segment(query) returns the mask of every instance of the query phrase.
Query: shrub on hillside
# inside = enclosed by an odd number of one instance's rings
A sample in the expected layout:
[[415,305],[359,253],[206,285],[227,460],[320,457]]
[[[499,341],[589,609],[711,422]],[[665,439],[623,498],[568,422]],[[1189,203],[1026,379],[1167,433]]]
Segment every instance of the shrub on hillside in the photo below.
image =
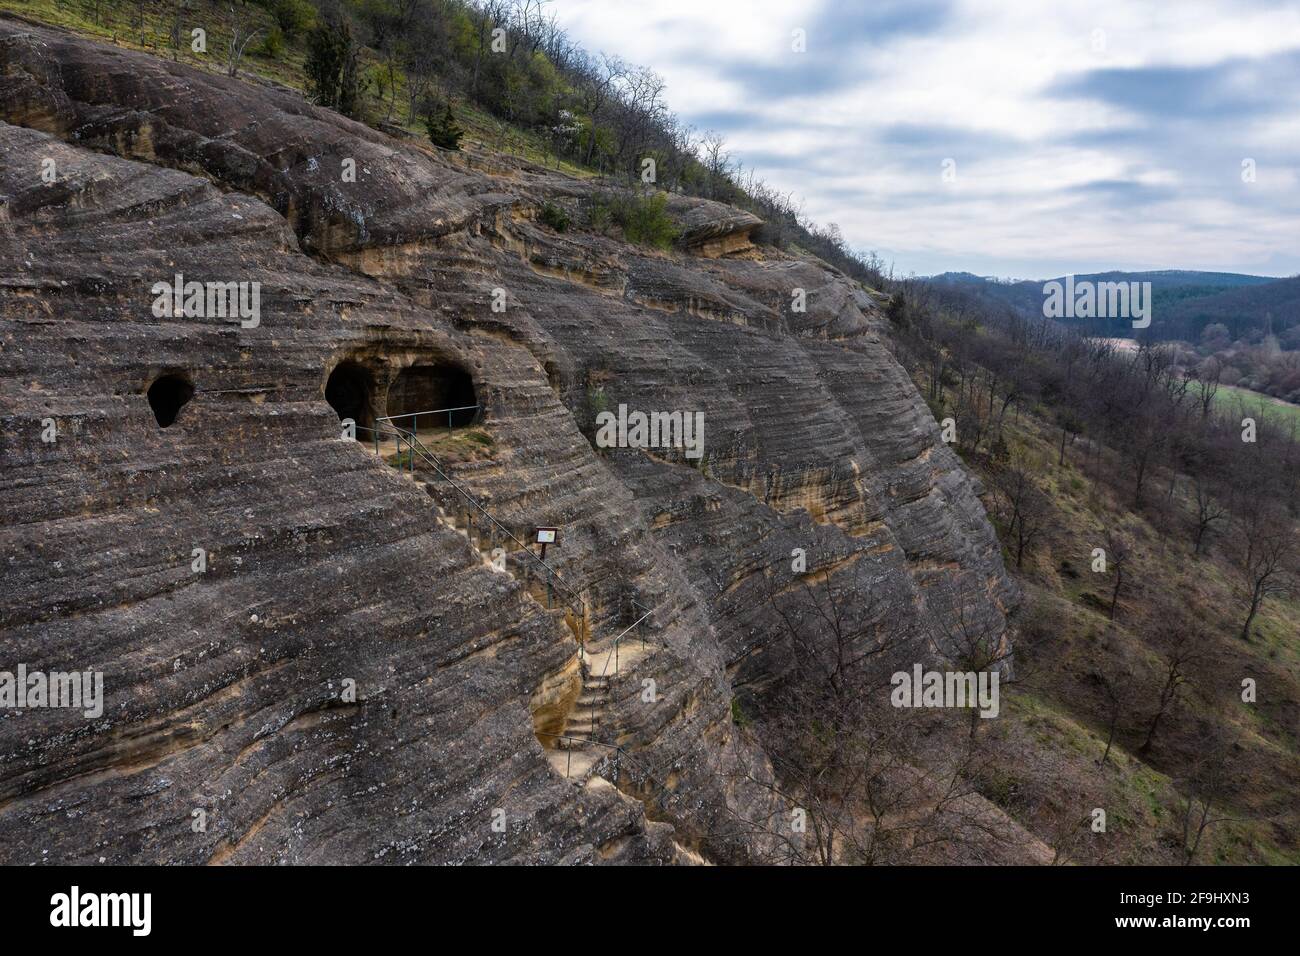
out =
[[896,324],[906,324],[907,314],[907,304],[905,295],[901,291],[892,293],[885,307],[886,315],[890,321]]
[[585,227],[593,232],[604,233],[612,226],[613,222],[609,203],[607,197],[598,195],[590,197],[582,204],[582,215]]
[[570,217],[562,208],[548,201],[543,206],[539,214],[540,221],[557,232],[564,232],[570,224]]
[[284,47],[284,35],[280,27],[274,25],[263,39],[257,50],[258,54],[264,57],[272,59],[278,58],[282,54]]
[[316,19],[316,11],[308,0],[262,0],[262,5],[271,13],[284,38],[291,40],[310,28]]
[[432,106],[426,113],[424,119],[427,133],[430,140],[433,144],[441,148],[458,151],[463,132],[456,121],[449,102],[443,104],[442,110]]
[[586,210],[588,228],[602,232],[611,224],[619,225],[626,241],[665,249],[670,247],[680,235],[680,230],[666,211],[667,197],[663,192],[646,195],[634,192],[600,194],[589,199]]

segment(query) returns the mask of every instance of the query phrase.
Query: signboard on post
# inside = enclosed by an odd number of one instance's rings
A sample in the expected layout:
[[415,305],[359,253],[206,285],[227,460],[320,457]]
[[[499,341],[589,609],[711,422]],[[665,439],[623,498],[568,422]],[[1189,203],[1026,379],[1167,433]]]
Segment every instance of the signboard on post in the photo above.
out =
[[535,540],[541,547],[541,552],[540,556],[544,561],[546,554],[547,546],[553,544],[558,546],[559,529],[554,527],[538,527],[535,531]]

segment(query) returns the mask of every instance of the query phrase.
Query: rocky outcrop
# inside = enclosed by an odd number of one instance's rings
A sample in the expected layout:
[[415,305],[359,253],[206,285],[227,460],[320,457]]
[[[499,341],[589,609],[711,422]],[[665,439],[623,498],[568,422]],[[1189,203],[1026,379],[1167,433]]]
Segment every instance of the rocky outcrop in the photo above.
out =
[[763,223],[758,217],[743,210],[712,202],[674,195],[667,204],[668,211],[676,220],[680,229],[679,243],[694,254],[710,258],[732,255],[753,248],[751,235]]
[[[97,720],[65,710],[0,711],[0,858],[7,862],[730,862],[754,856],[753,823],[777,813],[761,745],[732,725],[732,698],[784,666],[762,650],[775,624],[761,613],[765,593],[792,581],[791,550],[805,550],[810,571],[868,567],[873,614],[924,649],[957,617],[1000,632],[1015,596],[972,484],[881,339],[882,320],[868,294],[823,264],[751,246],[754,216],[716,204],[674,197],[685,245],[671,254],[635,248],[601,235],[553,232],[532,215],[541,201],[579,197],[592,186],[524,163],[451,156],[382,134],[290,95],[24,24],[0,20],[0,381],[4,596],[0,600],[0,669],[102,671],[107,705]],[[464,500],[437,475],[417,466],[418,484],[341,434],[326,384],[343,368],[371,420],[387,407],[388,384],[414,367],[452,368],[471,379],[489,452],[454,465],[450,476],[522,540],[538,525],[564,529],[548,560],[581,597],[583,618],[547,602],[544,581],[512,542],[453,520]],[[546,727],[565,727],[581,636],[594,657],[639,615],[651,613],[625,640],[639,645],[600,686],[601,730],[578,787],[551,766]],[[615,408],[704,414],[703,457],[679,449],[598,449],[593,441],[598,411]],[[257,283],[261,310],[257,324],[153,309],[155,282]],[[160,427],[147,392],[164,375],[193,391],[172,425]]]

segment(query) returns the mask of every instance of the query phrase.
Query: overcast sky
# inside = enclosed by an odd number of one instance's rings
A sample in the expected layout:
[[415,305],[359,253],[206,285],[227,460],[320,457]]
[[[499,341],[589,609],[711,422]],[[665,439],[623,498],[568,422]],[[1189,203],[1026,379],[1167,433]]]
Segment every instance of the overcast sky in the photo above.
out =
[[[571,37],[592,52],[603,50],[654,68],[667,79],[669,105],[690,124],[724,133],[734,156],[782,191],[792,190],[818,222],[837,222],[854,248],[877,251],[902,274],[958,270],[1023,279],[1117,269],[1183,268],[1288,276],[1300,272],[1300,2],[1079,0],[556,0],[552,7]],[[796,29],[806,31],[806,53],[791,50]],[[1254,160],[1254,182],[1242,181],[1244,160]],[[946,159],[956,178],[942,178]]]

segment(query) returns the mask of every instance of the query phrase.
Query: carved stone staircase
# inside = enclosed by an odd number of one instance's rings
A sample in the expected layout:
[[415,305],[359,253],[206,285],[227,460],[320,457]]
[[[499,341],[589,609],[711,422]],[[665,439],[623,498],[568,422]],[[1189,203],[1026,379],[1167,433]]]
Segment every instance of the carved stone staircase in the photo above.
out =
[[566,750],[584,750],[589,749],[604,718],[610,695],[609,677],[592,675],[586,659],[582,663],[582,689],[574,709],[568,716],[561,737],[556,740],[556,748]]
[[585,649],[581,659],[582,686],[572,710],[567,716],[562,733],[554,742],[555,749],[548,754],[555,771],[578,785],[584,784],[593,768],[602,758],[613,754],[618,743],[609,727],[608,716],[613,681],[635,669],[640,661],[652,653],[653,647],[638,640],[627,642],[621,640],[628,632],[624,632],[617,637],[606,641],[604,647],[594,644]]
[[[581,689],[571,711],[567,714],[561,734],[545,745],[550,762],[555,771],[581,787],[587,782],[594,766],[612,751],[613,741],[601,739],[611,695],[611,681],[649,652],[644,642],[620,646],[629,628],[601,648],[590,641],[580,655]],[[402,476],[427,494],[441,522],[464,536],[486,563],[518,581],[520,577],[507,561],[503,567],[494,561],[492,551],[499,547],[507,548],[511,541],[482,519],[475,521],[475,510],[469,506],[447,507],[445,500],[459,501],[454,495],[444,496],[440,482],[424,480],[418,459],[398,470]],[[518,562],[523,572],[521,584],[544,606],[552,607],[553,597],[545,573],[528,574],[528,562]],[[378,446],[371,452],[384,461],[401,447],[391,440]],[[585,630],[585,623],[580,623],[574,631]],[[585,635],[577,634],[580,643]]]

